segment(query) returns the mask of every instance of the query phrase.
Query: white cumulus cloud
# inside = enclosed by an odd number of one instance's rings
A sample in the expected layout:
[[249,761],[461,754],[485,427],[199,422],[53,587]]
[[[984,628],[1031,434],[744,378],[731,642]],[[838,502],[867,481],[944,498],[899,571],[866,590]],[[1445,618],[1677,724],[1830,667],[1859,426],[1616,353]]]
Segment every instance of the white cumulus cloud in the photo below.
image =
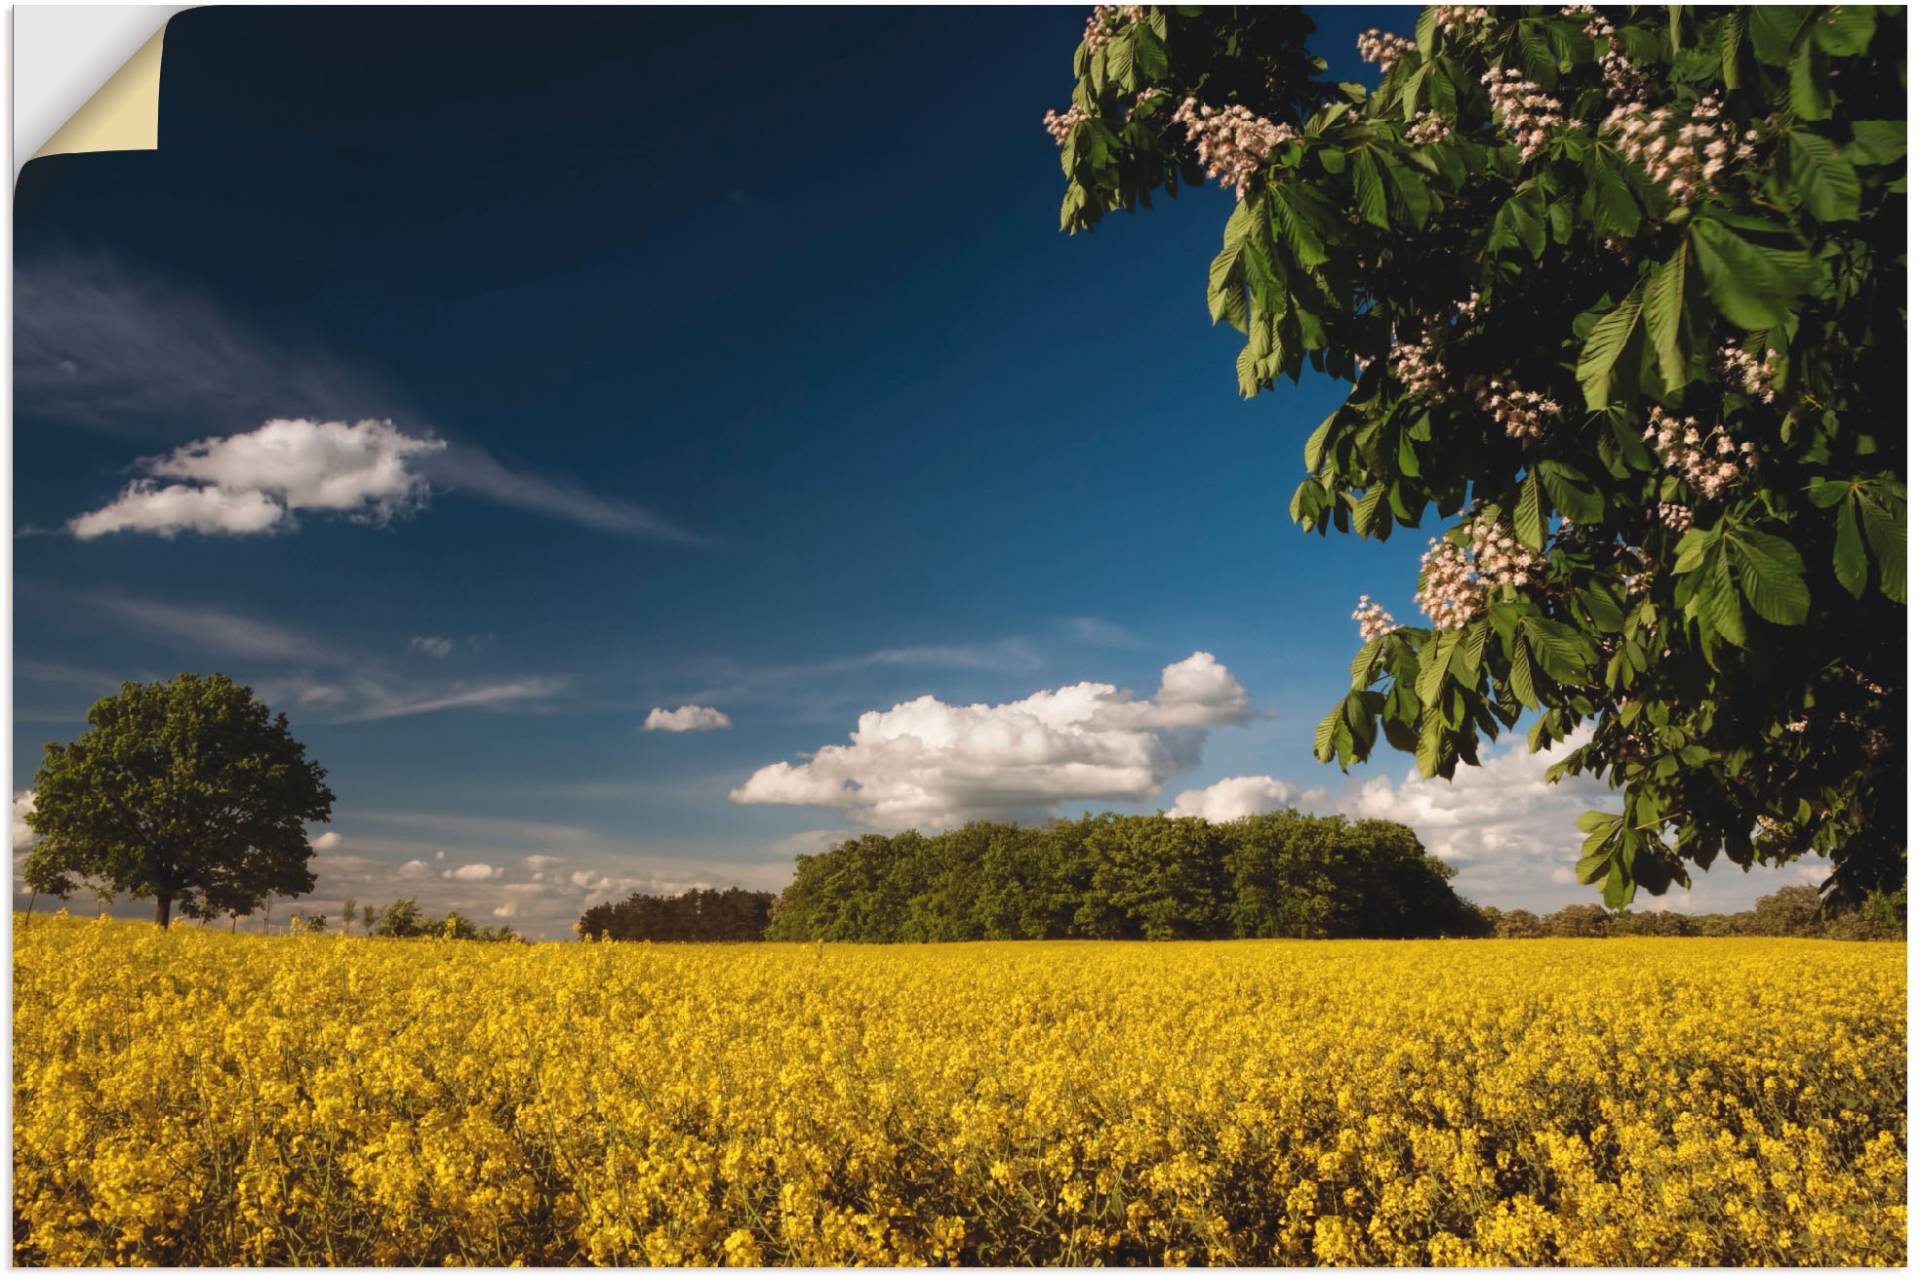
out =
[[34,793],[31,789],[14,792],[12,799],[11,833],[12,847],[16,853],[31,847],[37,839],[37,833],[27,823],[26,818],[33,811]]
[[383,524],[418,509],[427,499],[431,484],[417,467],[419,457],[446,449],[443,440],[406,434],[387,421],[370,419],[355,422],[271,419],[252,432],[197,440],[168,453],[138,460],[134,467],[145,474],[128,484],[111,504],[69,520],[69,531],[82,541],[117,532],[141,532],[169,538],[183,532],[241,535],[275,532],[292,527],[302,509],[343,514],[360,523]]
[[673,710],[657,707],[650,710],[643,724],[644,731],[686,732],[709,731],[730,728],[732,723],[728,715],[715,708],[696,705],[685,705]]
[[466,882],[483,882],[499,878],[505,873],[502,868],[484,863],[470,863],[442,872],[443,878]]
[[1318,789],[1304,790],[1293,784],[1268,775],[1228,777],[1206,787],[1186,790],[1179,793],[1167,815],[1174,817],[1200,817],[1212,822],[1223,822],[1312,803],[1325,797],[1325,792]]
[[882,829],[943,828],[977,817],[1036,817],[1070,801],[1143,801],[1152,797],[1168,779],[1196,763],[1209,726],[1244,722],[1253,714],[1243,686],[1211,653],[1198,652],[1163,669],[1159,691],[1147,700],[1107,683],[1084,682],[1039,692],[1017,702],[955,706],[927,696],[861,715],[847,745],[827,745],[799,764],[784,762],[764,766],[729,794],[736,803],[813,805],[841,809],[864,826]]
[[338,832],[328,831],[314,838],[311,842],[311,847],[317,851],[327,851],[340,847],[345,838]]
[[438,659],[445,659],[451,652],[455,644],[451,638],[439,636],[415,636],[410,639],[409,648],[413,651]]

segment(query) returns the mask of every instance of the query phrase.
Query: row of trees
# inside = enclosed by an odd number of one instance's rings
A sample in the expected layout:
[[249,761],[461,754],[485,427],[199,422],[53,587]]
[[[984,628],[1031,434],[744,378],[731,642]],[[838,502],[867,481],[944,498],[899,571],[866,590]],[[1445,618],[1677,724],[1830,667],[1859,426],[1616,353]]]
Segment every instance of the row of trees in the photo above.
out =
[[920,941],[1065,938],[1404,937],[1477,934],[1483,922],[1449,885],[1453,870],[1426,853],[1410,828],[1395,823],[1309,816],[1288,810],[1216,825],[1197,818],[1103,815],[1036,826],[979,821],[942,834],[864,835],[799,861],[794,879],[775,904],[765,935],[769,940]]
[[621,941],[713,941],[736,942],[761,940],[770,920],[777,895],[734,887],[723,890],[695,889],[676,895],[633,894],[624,901],[599,904],[586,910],[578,923],[582,937]]
[[1855,940],[1904,940],[1906,933],[1906,891],[1873,894],[1859,906],[1834,910],[1824,904],[1817,888],[1796,885],[1759,898],[1751,909],[1741,912],[1697,915],[1666,911],[1611,912],[1592,904],[1571,905],[1544,916],[1522,909],[1504,911],[1489,906],[1481,910],[1491,936],[1502,938],[1586,938],[1648,936],[1766,936]]

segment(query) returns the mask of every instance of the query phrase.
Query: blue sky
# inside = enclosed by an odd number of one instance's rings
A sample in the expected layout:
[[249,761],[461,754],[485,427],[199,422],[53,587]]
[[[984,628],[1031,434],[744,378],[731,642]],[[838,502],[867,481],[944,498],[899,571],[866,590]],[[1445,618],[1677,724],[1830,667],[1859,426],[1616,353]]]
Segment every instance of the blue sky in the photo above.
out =
[[[552,935],[597,896],[701,882],[775,887],[832,832],[990,811],[1154,810],[1229,776],[1269,778],[1265,800],[1404,816],[1453,861],[1476,900],[1547,908],[1575,899],[1571,820],[1595,795],[1544,791],[1532,759],[1446,790],[1406,785],[1407,760],[1387,753],[1349,780],[1311,760],[1311,726],[1343,690],[1363,591],[1408,619],[1422,534],[1378,544],[1300,534],[1285,517],[1305,435],[1340,399],[1341,385],[1316,379],[1243,403],[1232,376],[1237,335],[1208,327],[1202,287],[1231,197],[1209,188],[1071,240],[1056,231],[1061,178],[1039,115],[1065,101],[1081,10],[772,11],[199,9],[174,18],[166,41],[159,152],[34,160],[17,187],[14,789],[29,788],[43,741],[77,734],[85,707],[123,679],[225,669],[289,713],[339,795],[317,903],[409,893]],[[249,499],[275,519],[271,531],[96,531],[159,499],[115,505],[129,484],[226,484],[245,458],[175,454],[189,442],[249,436],[271,420],[391,423],[395,438],[433,445],[395,458],[364,431],[329,438],[402,479],[359,505],[325,510],[286,488]],[[1117,686],[1098,707],[1125,795],[1080,797],[1043,740],[1003,740],[1008,716],[932,709],[909,777],[869,777],[884,751],[841,760],[869,793],[931,794],[896,808],[735,801],[833,790],[802,754],[849,742],[860,716],[921,698],[994,707],[1089,681]],[[1362,78],[1352,35],[1372,24],[1411,31],[1413,9],[1323,13],[1318,49],[1340,75]],[[1210,653],[1206,707],[1157,693],[1162,669]],[[1725,872],[1677,905],[1742,905],[1778,882]],[[723,730],[643,731],[650,710],[720,710]],[[316,444],[303,482],[324,486],[328,452]]]

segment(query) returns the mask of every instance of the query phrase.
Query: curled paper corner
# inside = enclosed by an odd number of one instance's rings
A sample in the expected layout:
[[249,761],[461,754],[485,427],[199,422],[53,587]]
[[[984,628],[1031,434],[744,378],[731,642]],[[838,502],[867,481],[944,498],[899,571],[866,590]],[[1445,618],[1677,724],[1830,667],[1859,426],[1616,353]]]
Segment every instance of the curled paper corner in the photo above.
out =
[[159,25],[149,38],[33,153],[33,159],[62,154],[157,149],[159,141],[158,119],[161,66],[166,26],[179,8],[141,5]]

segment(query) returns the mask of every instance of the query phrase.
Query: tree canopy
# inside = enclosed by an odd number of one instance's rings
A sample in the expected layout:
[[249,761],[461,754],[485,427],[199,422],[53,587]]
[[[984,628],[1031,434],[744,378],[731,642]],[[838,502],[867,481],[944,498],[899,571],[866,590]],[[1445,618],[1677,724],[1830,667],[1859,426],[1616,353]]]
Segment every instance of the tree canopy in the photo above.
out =
[[1288,811],[1214,824],[1198,818],[1103,815],[1036,826],[978,821],[931,837],[915,832],[855,837],[822,854],[799,857],[795,878],[774,905],[766,939],[892,942],[1071,938],[1146,939],[1468,936],[1485,930],[1481,917],[1452,891],[1452,869],[1426,853],[1411,830],[1396,823],[1310,816]]
[[1428,625],[1404,625],[1364,596],[1349,690],[1316,729],[1315,754],[1344,766],[1368,758],[1379,737],[1444,778],[1531,711],[1530,747],[1571,749],[1552,774],[1594,773],[1621,792],[1621,812],[1587,814],[1577,872],[1615,908],[1726,858],[1743,867],[1821,853],[1834,861],[1828,894],[1852,901],[1905,883],[1905,8],[1889,7],[1428,7],[1409,36],[1366,32],[1360,52],[1382,70],[1377,86],[1321,83],[1298,10],[1099,6],[1075,52],[1072,104],[1045,117],[1068,181],[1061,222],[1069,232],[1212,179],[1235,200],[1205,286],[1212,318],[1244,333],[1238,387],[1249,397],[1309,368],[1352,384],[1344,402],[1308,437],[1290,514],[1303,529],[1381,538],[1438,517],[1414,594]]
[[67,896],[85,879],[156,903],[156,922],[166,927],[175,906],[191,917],[249,913],[273,896],[298,896],[314,888],[305,823],[328,821],[334,796],[324,784],[325,772],[290,734],[285,714],[272,714],[250,691],[223,675],[182,674],[169,681],[129,682],[88,710],[89,729],[69,744],[49,743],[33,783],[34,805],[26,820],[39,837],[22,871],[30,889]]

